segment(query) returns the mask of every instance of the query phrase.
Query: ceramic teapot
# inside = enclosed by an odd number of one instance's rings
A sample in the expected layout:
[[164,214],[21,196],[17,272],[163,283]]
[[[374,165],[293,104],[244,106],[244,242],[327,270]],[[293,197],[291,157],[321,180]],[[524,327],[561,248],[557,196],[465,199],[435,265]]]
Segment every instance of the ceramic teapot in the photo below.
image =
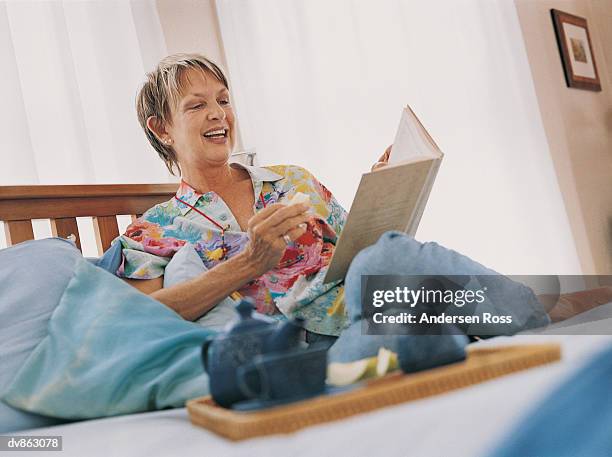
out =
[[[238,368],[250,362],[257,356],[269,353],[289,351],[298,347],[303,326],[303,319],[291,319],[279,325],[275,320],[259,315],[254,315],[253,300],[246,298],[236,305],[239,316],[239,320],[225,332],[205,341],[202,348],[202,361],[205,369],[209,376],[210,393],[217,404],[224,407],[229,407],[235,403],[247,399],[238,384],[237,373]],[[251,379],[250,384],[256,384],[259,379]]]

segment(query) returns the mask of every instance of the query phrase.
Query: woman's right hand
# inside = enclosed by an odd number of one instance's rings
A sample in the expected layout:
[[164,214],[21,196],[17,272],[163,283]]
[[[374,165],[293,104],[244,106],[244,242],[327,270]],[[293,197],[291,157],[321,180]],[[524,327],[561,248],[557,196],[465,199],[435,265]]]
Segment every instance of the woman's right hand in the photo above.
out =
[[253,266],[256,276],[260,276],[278,265],[284,254],[287,245],[284,235],[286,235],[293,241],[305,233],[307,228],[306,222],[310,217],[308,213],[309,205],[304,203],[286,206],[278,203],[269,206],[259,212],[249,220],[247,230],[249,241],[242,252],[249,264]]

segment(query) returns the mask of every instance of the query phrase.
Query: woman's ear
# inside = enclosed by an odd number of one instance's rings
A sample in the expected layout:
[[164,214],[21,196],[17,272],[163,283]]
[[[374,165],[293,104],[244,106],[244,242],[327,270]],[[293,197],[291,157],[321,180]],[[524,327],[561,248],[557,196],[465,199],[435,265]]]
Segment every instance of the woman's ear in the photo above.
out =
[[165,124],[162,120],[155,116],[149,116],[146,123],[147,127],[155,136],[160,142],[166,145],[172,144],[172,139],[168,133],[166,129]]

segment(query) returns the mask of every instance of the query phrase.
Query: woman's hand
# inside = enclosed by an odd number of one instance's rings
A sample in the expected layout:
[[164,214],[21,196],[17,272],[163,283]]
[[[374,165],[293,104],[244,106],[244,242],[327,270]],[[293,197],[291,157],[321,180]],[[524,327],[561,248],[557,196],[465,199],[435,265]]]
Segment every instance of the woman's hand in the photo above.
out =
[[391,144],[385,151],[383,154],[373,166],[372,165],[371,171],[374,171],[387,165],[388,165],[388,162],[392,148]]
[[252,265],[257,277],[277,266],[284,254],[287,244],[284,235],[286,235],[292,242],[305,233],[307,228],[306,223],[310,216],[307,212],[310,206],[304,203],[287,206],[278,203],[269,206],[258,213],[249,220],[247,230],[249,241],[241,255],[245,256],[247,262]]

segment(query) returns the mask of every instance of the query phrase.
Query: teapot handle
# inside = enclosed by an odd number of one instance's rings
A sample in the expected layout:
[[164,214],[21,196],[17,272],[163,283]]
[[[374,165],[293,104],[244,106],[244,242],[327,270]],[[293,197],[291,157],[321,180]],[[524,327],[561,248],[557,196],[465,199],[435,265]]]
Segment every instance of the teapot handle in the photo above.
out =
[[213,340],[214,339],[210,338],[205,340],[202,346],[201,355],[202,363],[206,372],[208,372],[208,351],[209,347]]
[[[256,359],[254,362],[244,365],[238,367],[236,374],[239,390],[248,398],[254,399],[256,398],[269,399],[269,389],[270,383],[265,368],[261,366],[261,361]],[[257,383],[259,386],[259,390],[255,389],[248,383],[248,379],[256,374]]]

